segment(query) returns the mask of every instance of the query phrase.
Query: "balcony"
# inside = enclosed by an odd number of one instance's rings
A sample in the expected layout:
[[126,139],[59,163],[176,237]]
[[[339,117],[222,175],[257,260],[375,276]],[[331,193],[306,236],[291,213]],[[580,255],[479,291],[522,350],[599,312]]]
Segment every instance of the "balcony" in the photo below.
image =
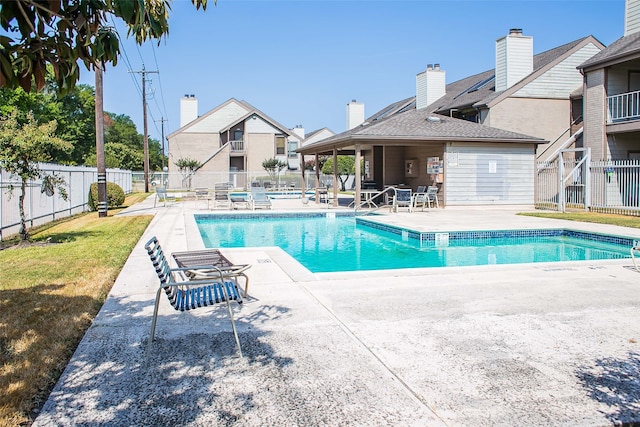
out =
[[640,120],[640,91],[635,91],[607,97],[607,124],[613,124],[626,122],[634,120]]
[[233,141],[229,141],[231,152],[232,153],[244,153],[245,151],[244,141],[242,140],[231,140]]

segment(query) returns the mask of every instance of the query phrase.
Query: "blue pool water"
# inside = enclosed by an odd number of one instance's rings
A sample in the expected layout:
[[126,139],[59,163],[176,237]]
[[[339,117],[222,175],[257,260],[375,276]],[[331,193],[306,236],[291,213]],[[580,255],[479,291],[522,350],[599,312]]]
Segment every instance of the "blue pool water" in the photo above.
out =
[[206,247],[224,248],[245,247],[279,246],[312,272],[332,272],[427,267],[471,266],[493,264],[507,264],[628,258],[628,246],[625,238],[601,236],[563,230],[538,230],[489,232],[417,233],[386,226],[377,226],[368,221],[350,216],[337,216],[327,217],[323,216],[242,215],[233,216],[213,215],[196,215],[196,221]]

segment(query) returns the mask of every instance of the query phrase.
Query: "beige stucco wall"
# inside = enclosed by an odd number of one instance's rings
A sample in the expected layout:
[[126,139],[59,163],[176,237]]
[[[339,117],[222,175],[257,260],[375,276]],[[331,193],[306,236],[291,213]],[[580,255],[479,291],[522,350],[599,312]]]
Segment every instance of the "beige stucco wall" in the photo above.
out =
[[[544,139],[551,143],[557,139],[565,140],[570,136],[568,130],[570,123],[570,101],[559,99],[538,99],[516,98],[507,98],[493,107],[484,123],[486,125]],[[546,145],[539,145],[538,152],[542,152]]]
[[275,155],[275,138],[274,134],[268,133],[252,133],[244,135],[247,145],[246,149],[247,155],[247,170],[252,172],[263,171],[262,162],[267,159],[273,158]]
[[218,134],[191,133],[178,133],[169,139],[169,172],[178,172],[174,162],[180,159],[195,159],[202,163],[211,157],[220,147],[220,143]]

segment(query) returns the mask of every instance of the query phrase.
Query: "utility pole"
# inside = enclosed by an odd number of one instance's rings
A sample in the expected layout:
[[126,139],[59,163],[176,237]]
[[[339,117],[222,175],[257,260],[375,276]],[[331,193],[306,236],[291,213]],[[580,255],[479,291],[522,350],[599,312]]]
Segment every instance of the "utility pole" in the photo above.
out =
[[98,217],[107,217],[108,213],[108,209],[106,183],[106,169],[104,147],[104,123],[103,100],[103,85],[102,64],[98,61],[94,64],[95,82],[95,119],[96,141],[97,184],[98,188]]
[[146,74],[151,73],[158,73],[158,71],[146,71],[143,63],[142,71],[129,71],[132,73],[137,73],[141,74],[142,78],[142,90],[143,112],[143,122],[144,158],[144,170],[145,192],[149,192],[149,155],[148,132],[147,112],[146,91]]
[[161,120],[157,120],[156,122],[161,122],[161,132],[162,138],[161,142],[162,156],[162,169],[164,172],[165,164],[165,158],[164,160],[165,154],[165,142],[164,127],[164,123],[168,121],[168,119],[164,119],[162,116]]

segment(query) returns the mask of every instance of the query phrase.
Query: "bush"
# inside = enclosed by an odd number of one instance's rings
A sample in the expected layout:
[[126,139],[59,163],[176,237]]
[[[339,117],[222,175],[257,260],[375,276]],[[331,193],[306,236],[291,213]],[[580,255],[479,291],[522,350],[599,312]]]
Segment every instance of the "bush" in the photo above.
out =
[[[107,182],[107,200],[108,208],[114,208],[120,206],[124,203],[125,197],[124,192],[121,187],[116,184],[112,182]],[[89,207],[91,211],[96,211],[98,207],[98,188],[97,183],[92,183],[90,187],[88,202]]]

